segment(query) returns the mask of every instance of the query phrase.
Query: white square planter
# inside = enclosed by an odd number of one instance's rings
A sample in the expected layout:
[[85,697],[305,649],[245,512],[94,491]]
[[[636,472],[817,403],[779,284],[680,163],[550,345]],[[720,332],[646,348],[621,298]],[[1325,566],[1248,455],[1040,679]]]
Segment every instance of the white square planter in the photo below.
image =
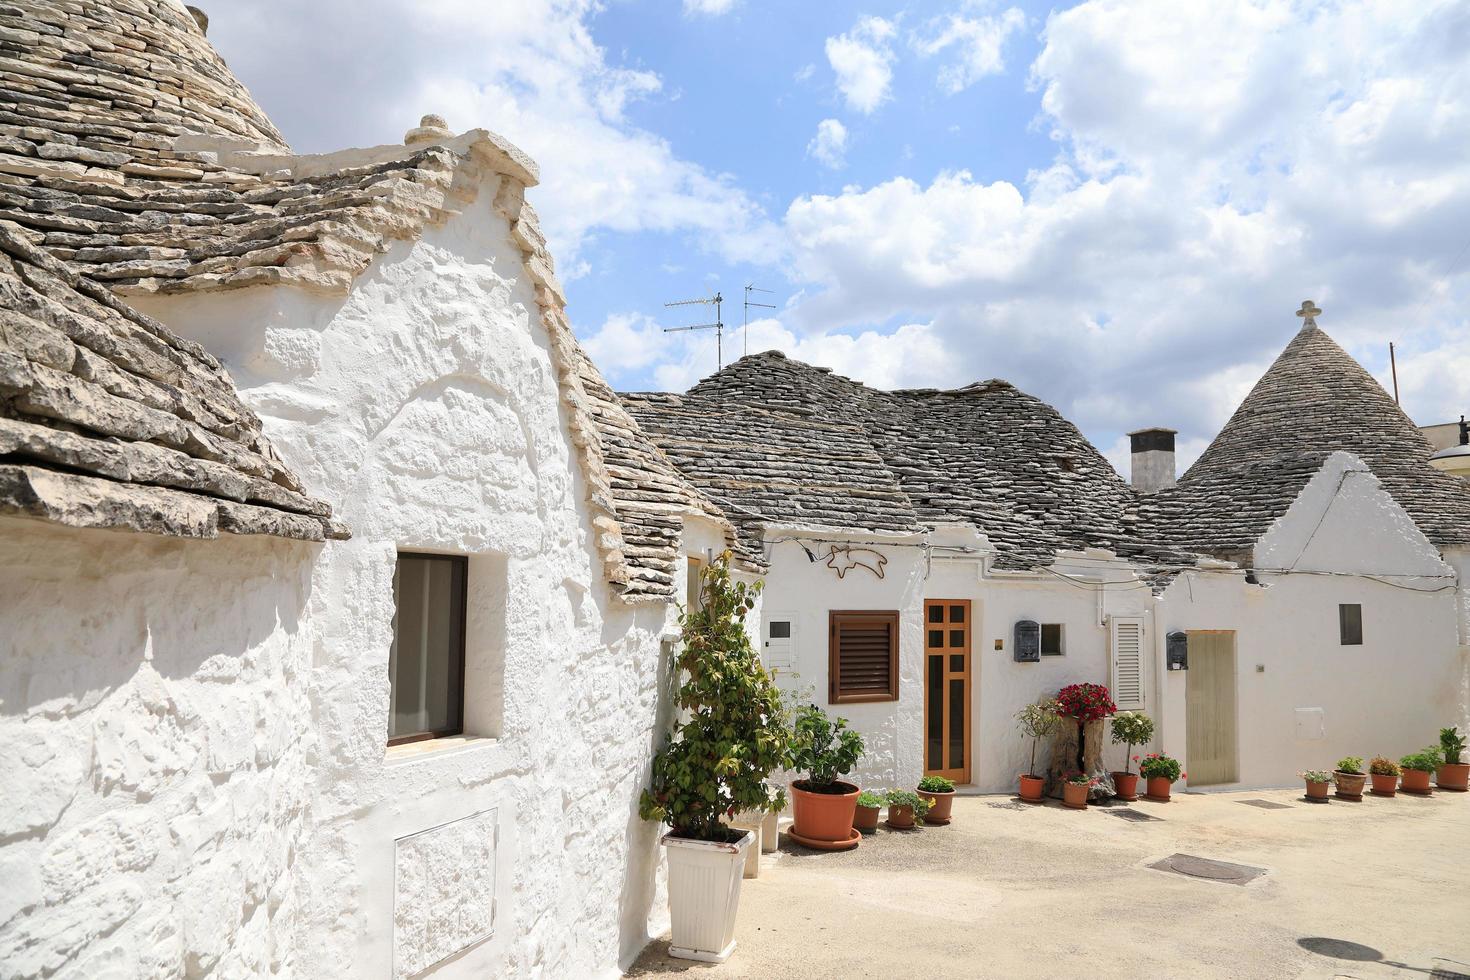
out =
[[746,831],[739,841],[728,843],[687,840],[668,834],[661,839],[667,849],[669,897],[672,926],[671,956],[710,962],[724,962],[735,950],[734,932],[746,855],[755,836]]

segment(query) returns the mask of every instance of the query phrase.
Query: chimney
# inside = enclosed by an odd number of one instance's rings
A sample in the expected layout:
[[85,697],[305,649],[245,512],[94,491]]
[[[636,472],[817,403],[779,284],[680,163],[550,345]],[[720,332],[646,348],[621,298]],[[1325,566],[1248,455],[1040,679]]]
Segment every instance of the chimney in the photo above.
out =
[[1153,426],[1128,433],[1131,443],[1131,483],[1139,493],[1153,493],[1175,484],[1175,438],[1177,430]]

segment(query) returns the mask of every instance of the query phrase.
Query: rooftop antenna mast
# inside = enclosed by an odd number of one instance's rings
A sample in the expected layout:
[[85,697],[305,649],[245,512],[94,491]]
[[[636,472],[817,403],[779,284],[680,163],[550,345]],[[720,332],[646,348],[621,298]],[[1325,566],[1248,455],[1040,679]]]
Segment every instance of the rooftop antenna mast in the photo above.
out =
[[743,354],[748,356],[748,335],[749,309],[753,307],[773,309],[778,307],[774,304],[752,302],[750,297],[752,292],[757,292],[769,294],[774,291],[750,284],[746,284],[744,288],[744,319],[742,328]]
[[668,328],[664,328],[662,332],[682,332],[712,329],[716,330],[717,344],[717,370],[723,367],[722,350],[722,340],[723,326],[721,314],[722,295],[717,291],[713,296],[665,303],[665,308],[679,307],[693,305],[714,305],[716,309],[715,322]]

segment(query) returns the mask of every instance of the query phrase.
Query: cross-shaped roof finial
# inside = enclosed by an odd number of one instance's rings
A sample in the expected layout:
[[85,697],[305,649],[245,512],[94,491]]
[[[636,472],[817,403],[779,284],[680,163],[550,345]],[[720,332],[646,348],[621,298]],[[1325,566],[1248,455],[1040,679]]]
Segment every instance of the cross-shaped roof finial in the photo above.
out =
[[1316,306],[1312,300],[1308,299],[1303,301],[1301,307],[1295,314],[1304,319],[1303,328],[1316,327],[1315,316],[1320,315],[1323,311]]

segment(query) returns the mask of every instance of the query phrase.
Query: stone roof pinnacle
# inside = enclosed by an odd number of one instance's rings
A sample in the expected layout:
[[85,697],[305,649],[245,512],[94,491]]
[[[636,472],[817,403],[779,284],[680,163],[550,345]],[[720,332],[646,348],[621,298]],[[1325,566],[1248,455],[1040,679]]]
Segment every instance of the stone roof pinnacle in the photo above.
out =
[[1315,317],[1323,312],[1312,300],[1308,299],[1303,301],[1301,307],[1296,313],[1296,315],[1303,318],[1302,330],[1317,328]]

